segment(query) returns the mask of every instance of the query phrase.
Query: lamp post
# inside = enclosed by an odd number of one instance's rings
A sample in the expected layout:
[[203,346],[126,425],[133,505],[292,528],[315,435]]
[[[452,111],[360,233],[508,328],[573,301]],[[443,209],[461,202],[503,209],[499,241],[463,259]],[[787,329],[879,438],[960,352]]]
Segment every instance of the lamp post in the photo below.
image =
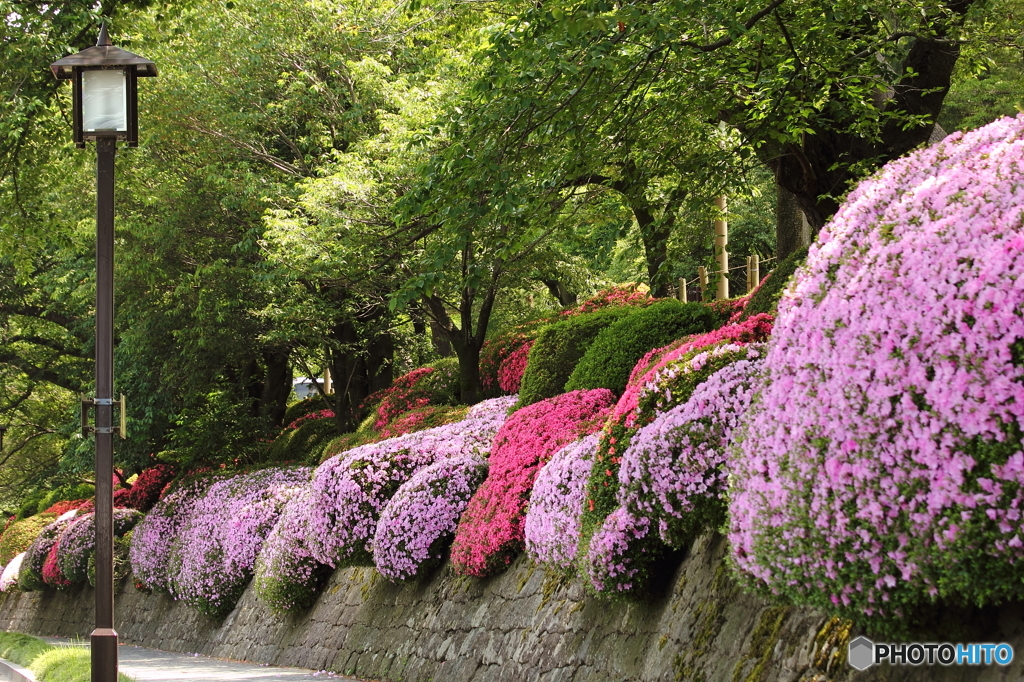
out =
[[[82,399],[83,430],[93,433],[96,439],[95,570],[95,628],[91,634],[92,682],[116,682],[118,665],[117,634],[114,629],[113,576],[113,434],[118,430],[123,438],[123,396],[121,402],[122,428],[113,427],[113,375],[114,257],[114,171],[117,140],[126,141],[129,147],[137,146],[137,77],[156,77],[157,71],[153,62],[112,45],[104,22],[96,46],[54,62],[50,68],[56,78],[73,82],[73,138],[77,147],[84,148],[86,141],[95,141],[97,149],[96,336],[96,397]],[[95,426],[88,426],[86,414],[90,407],[95,407]]]

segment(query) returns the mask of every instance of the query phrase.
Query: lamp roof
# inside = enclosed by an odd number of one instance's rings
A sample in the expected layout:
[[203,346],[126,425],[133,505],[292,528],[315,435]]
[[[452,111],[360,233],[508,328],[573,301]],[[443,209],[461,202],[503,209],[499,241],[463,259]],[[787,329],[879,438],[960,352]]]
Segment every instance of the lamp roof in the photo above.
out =
[[65,57],[50,65],[51,71],[57,79],[69,79],[73,77],[75,67],[96,68],[113,68],[135,66],[137,77],[157,77],[157,69],[155,63],[121,48],[111,45],[105,21],[101,27],[96,46],[85,49],[76,54]]

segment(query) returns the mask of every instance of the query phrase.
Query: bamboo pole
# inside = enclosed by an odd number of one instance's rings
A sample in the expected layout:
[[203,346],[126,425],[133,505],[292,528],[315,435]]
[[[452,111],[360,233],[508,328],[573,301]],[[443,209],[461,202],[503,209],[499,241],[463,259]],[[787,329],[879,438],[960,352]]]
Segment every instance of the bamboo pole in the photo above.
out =
[[759,255],[755,254],[751,256],[752,261],[751,266],[752,284],[749,291],[753,291],[759,284],[761,279],[760,276],[760,262]]
[[680,302],[687,303],[688,301],[688,296],[686,287],[687,283],[685,278],[679,278],[678,283],[678,299]]
[[698,266],[698,276],[702,302],[708,302],[708,292],[709,282],[707,270],[705,266]]
[[726,248],[728,244],[728,225],[725,215],[727,208],[727,198],[723,195],[715,198],[715,205],[718,210],[718,215],[714,221],[715,237],[715,253],[718,266],[717,298],[721,300],[729,299],[728,262],[728,252]]

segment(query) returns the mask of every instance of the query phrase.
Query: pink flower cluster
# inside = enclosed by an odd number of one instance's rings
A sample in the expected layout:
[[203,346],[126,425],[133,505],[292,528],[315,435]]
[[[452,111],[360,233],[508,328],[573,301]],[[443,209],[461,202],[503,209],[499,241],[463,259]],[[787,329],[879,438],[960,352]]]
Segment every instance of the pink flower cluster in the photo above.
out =
[[231,610],[252,576],[254,564],[265,539],[277,521],[284,504],[310,481],[311,470],[308,466],[291,468],[268,468],[221,479],[211,484],[189,509],[188,514],[171,540],[171,551],[168,558],[169,591],[173,597],[208,615],[221,617]]
[[971,133],[950,135],[942,142],[891,163],[855,189],[819,239],[780,302],[776,330],[767,355],[767,384],[748,414],[731,490],[731,540],[734,562],[756,584],[800,602],[862,614],[899,615],[916,604],[939,597],[980,604],[1024,597],[1018,573],[1024,550],[1024,458],[1020,437],[1024,423],[1024,182],[1024,118],[1000,120]]
[[41,574],[44,584],[58,589],[70,586],[72,583],[62,572],[59,561],[60,542],[59,537],[51,546],[44,559]]
[[171,592],[171,576],[168,572],[168,563],[178,531],[187,521],[193,509],[205,492],[218,478],[204,477],[185,481],[166,494],[162,498],[134,529],[129,550],[129,559],[135,579],[150,589]]
[[460,421],[466,417],[466,407],[436,406],[427,405],[407,412],[398,417],[382,429],[378,437],[370,439],[374,441],[383,440],[450,423]]
[[514,556],[523,548],[525,508],[536,477],[540,469],[556,452],[569,443],[600,428],[614,402],[614,395],[606,389],[574,391],[532,404],[515,412],[495,436],[488,477],[473,497],[459,524],[451,553],[453,566],[457,572],[466,575],[483,576],[505,568]]
[[633,515],[626,508],[618,507],[608,515],[602,525],[593,536],[587,549],[587,569],[591,585],[600,593],[631,593],[645,583],[648,578],[646,569],[659,547],[652,541],[651,522],[646,517]]
[[724,521],[725,507],[724,491],[731,465],[729,454],[732,432],[750,404],[764,353],[763,343],[742,348],[728,345],[717,348],[740,351],[740,359],[717,371],[697,387],[686,402],[661,413],[634,434],[620,464],[618,502],[634,516],[647,518],[655,524],[662,542],[682,549],[697,533],[718,527]]
[[317,562],[301,541],[305,531],[305,523],[312,503],[309,488],[299,491],[285,507],[275,525],[267,537],[256,560],[253,582],[257,596],[274,611],[280,613],[308,607],[314,600],[329,572],[329,567]]
[[484,480],[488,467],[487,460],[479,455],[467,454],[442,460],[418,471],[405,483],[400,486],[381,514],[372,543],[372,552],[375,565],[381,574],[394,581],[409,579],[443,559],[459,520],[473,494]]
[[534,562],[558,569],[570,569],[574,564],[580,533],[580,519],[585,499],[586,482],[591,469],[593,456],[599,442],[599,434],[593,433],[562,448],[538,474],[530,500],[524,523],[525,550]]
[[317,469],[312,482],[312,502],[306,522],[304,544],[318,562],[334,567],[345,565],[372,565],[371,544],[381,510],[398,488],[418,470],[435,462],[458,455],[485,455],[491,450],[491,442],[515,400],[513,396],[483,401],[471,408],[466,419],[458,422],[355,448],[326,461]]
[[528,339],[517,348],[501,363],[498,373],[498,383],[501,390],[508,395],[518,393],[524,372],[527,364],[529,352],[534,343],[534,339]]
[[74,510],[71,510],[71,516],[62,516],[43,528],[26,552],[18,578],[20,588],[25,591],[38,590],[43,588],[44,584],[43,568],[48,556],[55,545],[59,537],[71,522],[74,517]]

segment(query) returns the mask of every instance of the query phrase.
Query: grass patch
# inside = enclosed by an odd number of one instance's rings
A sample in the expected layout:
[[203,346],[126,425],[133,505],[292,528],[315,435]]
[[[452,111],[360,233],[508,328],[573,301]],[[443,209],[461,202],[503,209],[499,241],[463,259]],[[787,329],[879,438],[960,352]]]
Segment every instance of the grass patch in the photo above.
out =
[[[15,632],[0,632],[0,657],[30,670],[40,682],[89,682],[91,678],[91,655],[88,647],[74,646],[53,646],[35,637]],[[119,673],[118,682],[135,682],[130,676]]]

